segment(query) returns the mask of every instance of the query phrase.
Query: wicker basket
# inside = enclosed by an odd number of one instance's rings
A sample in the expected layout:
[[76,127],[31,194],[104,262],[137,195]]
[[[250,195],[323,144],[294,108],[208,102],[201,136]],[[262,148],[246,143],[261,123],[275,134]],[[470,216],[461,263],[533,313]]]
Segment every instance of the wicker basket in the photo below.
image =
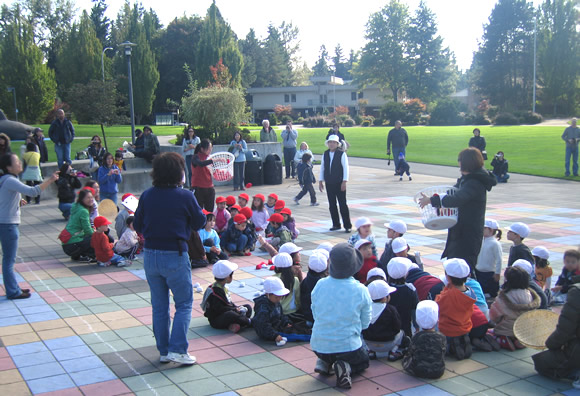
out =
[[234,163],[235,159],[234,155],[228,152],[218,152],[210,155],[209,159],[213,160],[213,164],[211,166],[211,170],[212,178],[216,181],[222,182],[226,182],[232,180],[234,175]]
[[104,199],[99,203],[98,208],[98,212],[100,216],[103,216],[113,223],[115,222],[115,219],[118,213],[117,205],[112,200],[108,199]]
[[524,345],[530,348],[541,350],[546,348],[545,343],[547,339],[555,330],[558,322],[559,316],[558,314],[552,311],[541,309],[529,311],[519,316],[514,324],[513,329],[515,337]]
[[[458,218],[458,208],[434,208],[430,203],[423,208],[419,208],[421,213],[422,221],[425,227],[432,230],[441,230],[450,228],[457,224]],[[422,197],[422,193],[429,197],[430,197],[436,194],[442,194],[453,195],[458,190],[454,187],[448,186],[434,186],[422,190],[415,195],[414,200],[417,204]]]

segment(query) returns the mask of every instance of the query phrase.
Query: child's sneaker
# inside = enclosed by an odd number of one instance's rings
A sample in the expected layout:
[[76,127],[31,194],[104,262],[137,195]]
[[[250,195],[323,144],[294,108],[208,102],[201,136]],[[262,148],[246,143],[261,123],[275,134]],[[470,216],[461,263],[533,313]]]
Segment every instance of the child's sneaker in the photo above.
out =
[[294,197],[293,200],[294,201],[296,205],[300,205],[299,202],[298,198]]
[[487,352],[491,352],[493,349],[491,345],[487,342],[485,338],[475,338],[471,341],[472,345],[476,348],[476,350]]
[[410,175],[409,177],[409,181],[412,181],[412,177]]
[[173,352],[169,352],[167,356],[168,359],[173,362],[178,363],[185,365],[192,365],[196,363],[196,359],[195,357],[188,354],[189,353],[181,354]]
[[234,333],[235,333],[239,332],[241,328],[240,324],[234,323],[230,325],[229,324],[228,330]]
[[314,371],[317,373],[324,375],[332,375],[332,369],[331,365],[319,358],[317,358]]
[[132,265],[132,262],[128,260],[122,260],[117,263],[117,267],[127,267]]
[[526,348],[518,339],[514,337],[512,340],[513,343],[515,348],[518,349],[524,349]]
[[501,335],[503,336],[498,336],[497,339],[501,348],[511,351],[515,351],[516,348],[515,347],[513,343],[509,337],[505,336]]
[[111,265],[111,262],[109,261],[105,262],[97,261],[98,266],[103,267],[107,267]]
[[490,334],[486,334],[484,337],[487,342],[492,348],[494,351],[498,351],[502,348],[501,347],[497,340]]
[[404,357],[404,353],[402,351],[398,350],[396,351],[390,351],[387,358],[389,362],[390,361],[393,362],[401,359]]
[[403,180],[402,175],[399,179],[399,181],[402,181]]
[[83,263],[90,263],[92,261],[90,257],[86,256],[80,256],[76,261]]
[[580,375],[572,384],[574,388],[579,389],[580,389]]
[[352,386],[352,380],[350,375],[351,373],[351,368],[349,363],[339,360],[334,363],[334,368],[337,378],[337,387],[344,389],[350,389]]

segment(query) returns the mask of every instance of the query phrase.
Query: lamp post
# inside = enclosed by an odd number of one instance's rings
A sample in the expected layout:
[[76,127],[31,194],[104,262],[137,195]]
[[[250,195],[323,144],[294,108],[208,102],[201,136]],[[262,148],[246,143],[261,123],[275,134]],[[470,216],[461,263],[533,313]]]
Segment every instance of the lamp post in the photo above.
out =
[[137,44],[129,42],[130,41],[125,41],[118,46],[122,48],[127,59],[128,72],[129,90],[130,113],[131,121],[132,144],[135,144],[135,119],[134,114],[133,91],[132,80],[131,61],[131,57],[132,47],[136,46]]
[[102,52],[101,62],[102,66],[102,80],[104,85],[105,80],[104,65],[104,56],[106,51],[109,50],[113,50],[113,48],[111,47],[105,47]]
[[537,33],[537,14],[534,20],[534,39],[533,58],[534,56],[533,63],[533,101],[532,112],[536,113],[535,112],[536,108],[536,53],[537,37],[536,39]]
[[13,94],[14,103],[15,115],[15,121],[18,121],[18,112],[16,96],[16,91],[15,87],[7,87],[7,92],[12,92]]

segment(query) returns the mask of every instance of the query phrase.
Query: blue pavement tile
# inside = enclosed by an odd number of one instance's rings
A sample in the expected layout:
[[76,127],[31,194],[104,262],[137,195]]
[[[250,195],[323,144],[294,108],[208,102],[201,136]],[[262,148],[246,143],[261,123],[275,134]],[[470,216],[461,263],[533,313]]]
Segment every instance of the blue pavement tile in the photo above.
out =
[[570,236],[565,236],[561,237],[551,238],[543,240],[543,242],[559,243],[559,244],[576,246],[580,245],[580,235],[568,235]]
[[555,216],[545,215],[541,215],[543,216],[532,216],[532,218],[537,219],[543,220],[549,222],[555,222],[569,224],[576,225],[580,225],[580,218],[571,218]]
[[567,396],[580,396],[580,389],[571,389],[561,392],[561,393]]
[[65,371],[59,363],[55,362],[19,368],[20,373],[25,380],[30,380],[47,377],[63,374],[65,374]]
[[53,352],[54,356],[55,354],[56,359],[60,361],[73,359],[90,356],[93,356],[94,354],[90,348],[86,346],[76,346],[71,348],[55,350]]
[[62,361],[61,364],[66,371],[70,373],[78,372],[105,366],[104,362],[100,358],[96,356],[90,356],[86,357],[81,358]]
[[50,350],[55,350],[85,345],[84,341],[78,336],[71,336],[69,337],[59,338],[47,340],[43,341]]
[[102,382],[109,381],[117,379],[117,376],[107,367],[100,367],[88,370],[72,373],[70,375],[74,381],[78,386],[82,386]]
[[14,356],[30,354],[42,352],[49,352],[45,345],[41,342],[34,342],[32,343],[22,344],[18,345],[8,346],[7,349],[11,356]]
[[562,229],[566,230],[580,232],[580,225],[576,226],[570,227],[566,227]]
[[51,307],[51,306],[45,303],[46,304],[41,304],[32,306],[24,307],[20,307],[20,311],[25,315],[32,314],[48,312],[54,312],[54,311]]
[[135,275],[140,278],[144,280],[146,280],[145,270],[143,269],[135,269],[133,270],[128,270]]
[[5,318],[17,316],[20,316],[21,314],[20,310],[13,306],[5,306],[0,304],[0,319]]
[[2,318],[0,321],[0,327],[4,327],[8,326],[17,325],[28,323],[26,319],[22,316],[13,316],[15,317]]
[[398,392],[399,395],[404,396],[422,396],[426,395],[433,396],[442,396],[453,395],[438,388],[431,385],[424,385],[417,387]]
[[26,315],[25,316],[28,321],[28,322],[33,323],[37,322],[53,320],[60,319],[60,317],[56,312],[52,311],[53,312],[46,312],[34,314]]
[[35,394],[56,391],[69,388],[75,387],[75,384],[72,380],[67,374],[49,377],[27,381],[27,384],[34,395]]
[[[18,272],[14,272],[15,278],[18,283],[23,282],[25,282],[25,280]],[[3,278],[3,277],[0,273],[0,284],[4,285]]]
[[236,396],[239,394],[233,391],[228,391],[230,392],[225,392],[213,395],[216,396]]
[[40,352],[29,354],[12,356],[12,359],[16,367],[20,368],[37,365],[51,363],[56,362],[56,360],[52,354],[48,351],[44,352]]

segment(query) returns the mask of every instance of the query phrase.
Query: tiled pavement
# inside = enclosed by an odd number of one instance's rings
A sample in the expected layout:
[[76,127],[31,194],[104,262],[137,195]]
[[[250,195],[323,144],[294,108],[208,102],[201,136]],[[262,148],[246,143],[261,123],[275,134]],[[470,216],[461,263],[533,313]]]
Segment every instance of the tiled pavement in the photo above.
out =
[[[53,200],[44,202],[24,208],[17,271],[21,286],[34,289],[33,297],[27,300],[9,301],[0,296],[0,388],[2,394],[107,395],[136,394],[178,395],[235,394],[245,395],[340,394],[332,378],[321,377],[313,372],[315,358],[308,344],[298,343],[279,348],[270,343],[259,340],[251,329],[237,334],[211,329],[199,308],[200,294],[196,293],[189,334],[190,352],[198,358],[198,365],[181,368],[173,364],[160,365],[151,328],[151,311],[148,288],[140,261],[127,269],[105,268],[71,262],[63,253],[55,238],[64,225]],[[536,351],[526,349],[515,352],[475,353],[470,360],[447,360],[445,375],[439,380],[429,381],[414,378],[402,372],[400,362],[373,361],[370,368],[355,378],[353,387],[347,394],[372,396],[385,394],[416,395],[472,394],[501,395],[519,395],[580,394],[567,382],[550,381],[535,374],[530,356]],[[449,185],[459,173],[455,168],[413,165],[413,182],[398,182],[384,161],[352,159],[348,197],[353,219],[363,215],[372,218],[379,247],[384,244],[386,234],[382,224],[393,219],[404,219],[410,227],[406,237],[413,251],[420,251],[427,269],[436,275],[442,273],[439,257],[447,233],[425,230],[411,198],[421,189],[431,185]],[[526,242],[531,247],[542,244],[550,249],[555,274],[560,274],[563,250],[580,246],[580,218],[579,183],[515,175],[508,184],[496,187],[488,196],[488,216],[497,219],[502,227],[519,220],[529,224],[532,232]],[[298,191],[296,184],[285,181],[284,185],[253,187],[250,194],[276,192],[293,209],[301,234],[296,243],[304,248],[303,263],[307,262],[309,252],[324,240],[334,243],[346,240],[347,234],[328,232],[329,224],[326,197],[318,194],[322,206],[294,205],[291,199]],[[261,289],[260,280],[272,273],[267,270],[256,270],[254,266],[264,260],[264,256],[232,258],[240,267],[230,288],[236,302],[247,302]],[[193,270],[193,281],[206,286],[212,281],[211,268]],[[504,238],[502,242],[506,254],[509,248]],[[230,194],[223,187],[217,193]]]

